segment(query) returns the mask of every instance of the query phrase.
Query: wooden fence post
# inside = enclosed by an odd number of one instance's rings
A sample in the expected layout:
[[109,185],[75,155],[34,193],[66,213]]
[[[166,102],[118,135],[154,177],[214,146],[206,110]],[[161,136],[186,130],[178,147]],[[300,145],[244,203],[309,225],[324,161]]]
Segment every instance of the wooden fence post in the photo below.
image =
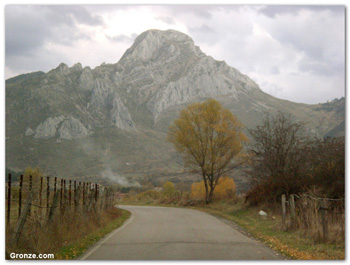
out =
[[8,186],[7,201],[8,199],[7,204],[7,225],[11,224],[10,223],[11,207],[11,174],[8,174]]
[[47,197],[46,195],[47,199],[46,205],[47,209],[47,214],[49,211],[49,204],[50,190],[50,180],[48,175],[47,177]]
[[286,217],[286,195],[283,194],[282,197],[282,221],[283,225],[285,225]]
[[103,196],[105,189],[103,188],[101,188],[101,194],[100,198],[101,196],[100,206],[100,210],[103,210],[104,198],[104,194]]
[[61,183],[60,196],[60,208],[62,208],[63,200],[62,202],[63,198],[63,179],[61,179]]
[[57,187],[57,177],[55,177],[54,180],[54,195],[56,193]]
[[326,201],[324,198],[321,202],[320,207],[322,223],[323,233],[324,240],[328,240],[328,227],[326,215],[327,208],[326,205]]
[[22,195],[23,179],[23,175],[20,175],[20,179],[19,192],[19,201],[18,214],[18,218],[20,218],[21,213],[22,199]]
[[29,215],[31,206],[32,198],[33,195],[32,192],[29,192],[28,196],[25,203],[24,210],[23,210],[15,228],[14,234],[13,241],[15,244],[17,243],[20,237],[21,232],[24,226],[27,216]]
[[95,202],[97,202],[98,198],[98,185],[96,182],[95,187]]
[[69,196],[69,207],[71,204],[71,180],[69,180],[69,192],[68,190],[69,194],[68,193]]
[[66,185],[66,181],[64,178],[63,182],[64,186],[63,195],[63,210],[65,210],[67,199],[67,194]]
[[82,198],[82,204],[84,208],[85,205],[85,182],[83,182]]
[[290,209],[291,215],[291,226],[293,229],[296,224],[295,221],[296,221],[295,204],[294,196],[292,193],[289,198]]
[[39,205],[41,208],[42,204],[42,196],[43,182],[43,177],[40,177],[40,182],[39,197]]
[[82,191],[82,182],[79,181],[78,190],[78,205],[79,207],[82,203],[81,201]]
[[[33,192],[32,191],[32,175],[30,175],[29,178],[29,193]],[[31,214],[31,207],[29,207],[28,215],[30,216]]]
[[32,175],[30,175],[29,178],[29,191],[32,191]]
[[76,180],[74,180],[74,206],[76,209],[77,205],[77,193]]

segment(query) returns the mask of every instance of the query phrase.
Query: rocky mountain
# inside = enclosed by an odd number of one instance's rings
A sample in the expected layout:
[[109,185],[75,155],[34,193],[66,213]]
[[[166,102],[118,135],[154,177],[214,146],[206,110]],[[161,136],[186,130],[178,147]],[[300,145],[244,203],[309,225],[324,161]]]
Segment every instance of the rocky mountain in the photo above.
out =
[[100,178],[125,184],[132,179],[153,178],[168,178],[189,175],[183,172],[181,159],[166,141],[167,128],[176,116],[179,110],[192,102],[215,98],[234,113],[247,128],[255,127],[267,112],[283,111],[291,114],[293,118],[307,122],[309,131],[318,136],[344,134],[345,106],[345,98],[327,103],[314,105],[300,104],[275,98],[263,92],[254,81],[223,61],[217,61],[200,50],[189,36],[174,30],[149,30],[139,35],[133,44],[116,64],[102,64],[94,69],[88,67],[82,68],[80,62],[71,67],[62,63],[56,68],[46,73],[39,72],[22,75],[6,80],[6,167],[13,170],[22,170],[29,166],[38,166],[48,173],[59,176]]

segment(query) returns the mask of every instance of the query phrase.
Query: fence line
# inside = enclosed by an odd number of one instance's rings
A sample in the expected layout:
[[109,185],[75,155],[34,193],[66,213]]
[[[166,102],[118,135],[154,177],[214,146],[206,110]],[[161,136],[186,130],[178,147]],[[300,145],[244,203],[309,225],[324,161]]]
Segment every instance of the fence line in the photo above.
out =
[[[286,227],[287,211],[288,207],[286,206],[289,205],[290,220],[289,224],[289,228],[292,229],[301,224],[305,229],[309,229],[312,227],[320,229],[316,227],[322,226],[322,234],[323,240],[327,240],[330,238],[329,227],[329,217],[334,219],[335,214],[344,214],[341,208],[334,208],[330,207],[330,203],[338,201],[344,201],[344,199],[339,199],[325,198],[315,197],[308,194],[303,194],[299,195],[295,194],[290,194],[288,202],[286,199],[286,195],[281,195],[282,211],[282,223],[284,227]],[[298,211],[296,211],[296,207],[295,198],[298,198],[297,202],[298,204]],[[310,199],[316,202],[310,204],[309,199]],[[298,224],[297,217],[299,217],[299,222]],[[335,209],[339,211],[335,211]]]
[[[25,220],[31,217],[37,217],[41,220],[46,220],[45,224],[49,224],[53,219],[54,215],[73,209],[76,211],[88,212],[92,210],[97,211],[113,207],[115,194],[110,187],[102,187],[100,184],[88,182],[82,182],[74,180],[72,188],[72,180],[69,180],[69,185],[66,186],[66,179],[63,178],[59,181],[60,185],[57,185],[57,177],[52,178],[48,176],[46,178],[46,192],[44,186],[44,178],[42,177],[33,180],[33,175],[29,176],[25,182],[23,174],[20,176],[18,190],[14,187],[11,174],[9,174],[7,184],[6,194],[7,204],[6,228],[10,228],[15,220],[17,220],[14,232],[13,240],[17,242],[23,228]],[[61,210],[59,213],[55,213],[57,208]],[[22,208],[23,201],[25,201],[24,208]],[[102,190],[102,194],[99,194],[99,190]],[[87,206],[88,201],[87,198],[91,198]],[[16,214],[12,211],[16,209]],[[35,211],[35,208],[40,210]],[[16,207],[18,205],[18,212]]]

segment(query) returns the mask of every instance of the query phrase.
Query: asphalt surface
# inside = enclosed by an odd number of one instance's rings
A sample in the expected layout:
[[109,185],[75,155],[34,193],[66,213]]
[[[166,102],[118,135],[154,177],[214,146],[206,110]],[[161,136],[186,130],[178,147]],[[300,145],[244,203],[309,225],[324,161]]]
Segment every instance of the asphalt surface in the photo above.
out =
[[263,244],[245,235],[226,223],[215,217],[199,211],[180,208],[133,206],[120,206],[120,208],[126,209],[132,213],[131,217],[125,222],[123,226],[113,232],[100,241],[79,258],[85,260],[276,260],[284,258]]

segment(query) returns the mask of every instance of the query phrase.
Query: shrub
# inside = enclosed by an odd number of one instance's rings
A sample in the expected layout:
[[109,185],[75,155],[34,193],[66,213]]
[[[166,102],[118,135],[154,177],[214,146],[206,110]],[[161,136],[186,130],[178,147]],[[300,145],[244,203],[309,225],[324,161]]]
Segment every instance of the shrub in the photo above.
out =
[[[231,199],[235,197],[236,187],[236,185],[233,179],[228,177],[223,177],[218,180],[218,183],[214,191],[213,198],[216,199]],[[202,200],[204,199],[206,194],[205,189],[204,181],[200,181],[202,182],[197,182],[192,184],[191,189],[191,193],[192,199],[197,200]]]

